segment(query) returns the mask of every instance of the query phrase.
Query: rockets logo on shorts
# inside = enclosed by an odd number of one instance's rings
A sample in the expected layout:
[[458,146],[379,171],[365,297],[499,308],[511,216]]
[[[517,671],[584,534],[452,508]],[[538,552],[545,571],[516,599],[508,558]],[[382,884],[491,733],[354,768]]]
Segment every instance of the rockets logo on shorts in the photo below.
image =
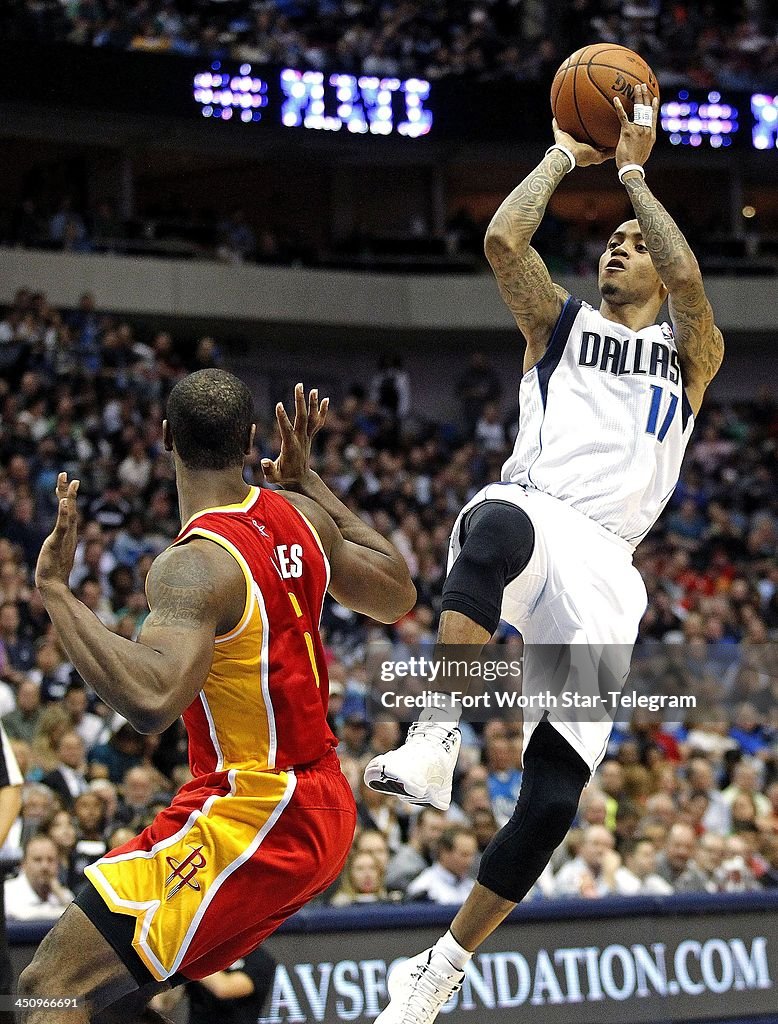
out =
[[176,880],[172,889],[166,894],[165,901],[170,901],[185,885],[198,892],[202,889],[195,877],[198,871],[206,866],[207,861],[202,852],[203,846],[189,846],[192,851],[182,862],[170,857],[166,857],[167,864],[173,869],[164,881],[166,887]]

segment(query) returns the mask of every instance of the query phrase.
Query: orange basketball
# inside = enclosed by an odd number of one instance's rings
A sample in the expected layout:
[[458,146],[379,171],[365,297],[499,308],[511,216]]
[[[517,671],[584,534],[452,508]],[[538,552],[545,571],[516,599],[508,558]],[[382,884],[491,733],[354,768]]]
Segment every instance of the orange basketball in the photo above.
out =
[[551,90],[551,107],[559,127],[579,141],[603,149],[615,147],[619,139],[620,123],[612,101],[619,96],[628,115],[632,117],[634,86],[643,83],[647,85],[652,98],[659,95],[658,83],[651,69],[638,54],[622,46],[611,43],[597,43],[583,47],[568,57],[555,74]]

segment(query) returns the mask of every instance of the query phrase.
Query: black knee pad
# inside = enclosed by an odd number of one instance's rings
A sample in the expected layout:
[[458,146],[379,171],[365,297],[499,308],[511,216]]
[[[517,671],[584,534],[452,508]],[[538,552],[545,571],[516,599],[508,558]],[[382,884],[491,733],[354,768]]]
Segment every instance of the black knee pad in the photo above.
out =
[[490,633],[494,632],[499,622],[504,588],[521,573],[528,563],[533,551],[535,538],[532,522],[525,512],[513,503],[497,499],[489,499],[472,508],[463,519],[460,529],[461,550],[444,584],[441,610],[458,611],[477,623]]
[[522,900],[547,865],[554,851],[564,839],[575,817],[581,793],[591,776],[588,766],[551,725],[544,721],[536,728],[524,757],[524,773],[517,806],[510,820],[491,841],[482,857],[478,878],[479,883],[503,898],[517,903]]

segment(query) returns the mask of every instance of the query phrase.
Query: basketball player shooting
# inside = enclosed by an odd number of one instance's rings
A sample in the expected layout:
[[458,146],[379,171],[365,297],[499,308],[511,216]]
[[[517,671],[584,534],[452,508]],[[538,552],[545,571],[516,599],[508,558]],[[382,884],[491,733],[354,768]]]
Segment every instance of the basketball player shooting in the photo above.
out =
[[[244,383],[226,372],[209,368],[186,377],[171,391],[163,431],[165,448],[173,453],[183,531],[152,565],[146,585],[151,610],[135,644],[111,632],[69,591],[68,582],[77,542],[77,481],[58,476],[58,519],[39,556],[35,580],[68,658],[104,701],[143,733],[161,733],[182,714],[187,728],[192,779],[144,832],[86,869],[87,882],[19,978],[23,1021],[33,1024],[162,1022],[146,1001],[172,984],[208,977],[256,948],[278,925],[337,878],[350,849],[356,822],[355,802],[334,751],[337,742],[326,721],[328,698],[327,668],[318,628],[326,590],[347,607],[389,623],[412,608],[416,594],[402,555],[348,510],[309,468],[310,444],[326,418],[327,401],[296,386],[294,426],[279,403],[276,412],[283,445],[277,461],[263,460],[266,478],[291,490],[277,491],[247,485],[243,477],[244,462],[253,445],[252,396]],[[57,1011],[56,1000],[80,998],[78,1010]]]
[[[630,122],[618,98],[615,103],[621,125],[616,151],[600,152],[555,128],[555,142],[541,162],[501,205],[488,228],[484,247],[504,300],[526,340],[520,395],[520,429],[513,454],[504,465],[501,483],[487,485],[463,509],[453,529],[438,642],[483,647],[503,617],[523,634],[527,653],[536,645],[569,645],[597,666],[598,658],[610,658],[609,671],[623,684],[647,597],[643,583],[632,563],[632,552],[658,517],[677,483],[683,454],[706,389],[721,364],[723,348],[696,259],[676,224],[648,187],[644,167],[655,141],[658,104],[641,84],[636,89],[636,123]],[[573,722],[552,711],[536,721],[525,714],[522,786],[515,812],[484,852],[476,886],[438,944],[398,966],[389,979],[390,1003],[377,1020],[382,1024],[430,1024],[461,981],[472,953],[528,893],[573,822],[582,791],[604,755],[613,720]],[[601,163],[613,156],[636,217],[616,227],[599,262],[600,309],[596,311],[555,285],[530,241],[556,188],[575,167]],[[364,773],[369,786],[407,800],[447,809],[460,738],[451,701],[445,710],[425,710],[403,746],[373,759]],[[532,696],[533,676],[525,657],[523,692]],[[672,325],[655,323],[667,297]]]

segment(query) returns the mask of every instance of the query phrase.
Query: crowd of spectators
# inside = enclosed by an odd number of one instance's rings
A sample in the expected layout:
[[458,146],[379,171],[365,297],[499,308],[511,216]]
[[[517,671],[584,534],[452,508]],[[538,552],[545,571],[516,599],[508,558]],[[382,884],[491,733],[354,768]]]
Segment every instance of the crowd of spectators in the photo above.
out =
[[775,85],[778,63],[778,25],[773,7],[764,0],[710,1],[696,5],[685,0],[525,0],[521,5],[508,0],[433,0],[387,0],[379,4],[363,0],[254,0],[250,4],[229,0],[14,0],[5,12],[5,36],[147,52],[163,52],[346,72],[437,78],[448,75],[468,75],[487,80],[508,77],[526,80],[549,80],[565,55],[592,41],[614,41],[640,51],[665,85],[685,84],[747,89]]
[[102,253],[161,256],[178,259],[203,258],[229,263],[316,264],[319,255],[311,245],[288,228],[253,225],[243,209],[235,208],[221,214],[212,209],[185,209],[177,203],[152,206],[132,217],[122,218],[111,201],[103,201],[92,207],[77,202],[72,195],[50,196],[30,187],[14,207],[0,214],[0,243],[15,248],[44,249],[74,253]]
[[[127,219],[120,216],[113,202],[101,201],[96,206],[28,184],[19,202],[4,208],[0,201],[0,245],[21,249],[41,249],[79,254],[92,253],[184,259],[206,259],[232,265],[246,263],[274,265],[381,270],[477,273],[489,271],[483,255],[483,239],[489,218],[476,220],[464,206],[450,214],[441,233],[434,232],[424,217],[410,215],[406,227],[385,234],[359,225],[346,235],[323,241],[304,236],[291,225],[254,216],[239,207],[223,210],[197,208],[195,198],[188,208],[176,201],[148,206]],[[671,198],[667,204],[696,254],[704,273],[775,275],[778,271],[778,244],[769,231],[759,232],[750,229],[740,237],[722,233],[718,209],[711,209],[706,217],[696,218]],[[600,220],[562,219],[549,209],[532,242],[554,274],[594,275],[611,223]]]
[[[57,511],[53,488],[60,469],[80,478],[81,533],[70,585],[105,624],[131,640],[148,612],[143,583],[153,559],[174,537],[179,527],[172,462],[161,446],[159,427],[168,390],[186,371],[222,362],[222,352],[210,337],[185,350],[167,332],[145,335],[129,321],[100,313],[89,294],[71,311],[54,310],[43,295],[21,290],[0,322],[0,711],[24,776],[23,810],[1,855],[21,871],[6,887],[9,917],[58,916],[90,861],[143,828],[187,778],[186,737],[180,720],[160,737],[141,737],[97,699],[68,665],[31,580],[36,555]],[[673,723],[641,711],[615,729],[608,757],[584,796],[577,823],[534,891],[537,896],[730,890],[778,884],[778,647],[778,523],[778,407],[767,392],[746,403],[707,403],[692,437],[677,494],[635,557],[651,599],[641,626],[635,672],[651,679],[680,668],[657,667],[656,651],[684,650],[684,668],[710,696],[701,714]],[[358,800],[359,828],[348,867],[328,898],[337,904],[399,898],[460,902],[470,888],[482,849],[511,813],[521,782],[521,725],[498,721],[465,725],[452,809],[419,813],[361,784],[367,759],[402,740],[399,723],[370,719],[370,644],[379,642],[397,656],[432,644],[440,604],[448,534],[460,508],[483,483],[497,478],[517,424],[506,386],[485,356],[473,353],[457,386],[460,415],[450,423],[433,423],[420,414],[412,379],[397,354],[384,358],[369,386],[343,384],[320,438],[315,464],[329,485],[403,552],[419,592],[416,609],[393,627],[380,626],[327,600],[321,622],[330,675],[330,721],[339,739],[338,754]],[[261,457],[276,455],[275,428],[261,421],[246,478],[259,484]],[[501,626],[495,639],[510,653],[520,649],[516,631]]]
[[[359,227],[344,237],[318,244],[288,224],[260,222],[238,207],[221,212],[211,208],[197,209],[175,202],[151,205],[129,217],[120,217],[113,203],[106,200],[93,206],[76,201],[71,195],[50,195],[30,185],[17,203],[0,211],[0,245],[25,249],[42,249],[80,254],[87,253],[149,255],[175,259],[208,259],[229,264],[245,263],[303,266],[354,266],[368,268],[395,264],[402,270],[425,268],[471,271],[486,268],[481,245],[486,224],[478,224],[462,209],[450,217],[441,236],[436,236],[423,218],[410,218],[406,229],[385,236]],[[575,251],[583,259],[583,249],[571,235],[568,244],[557,252],[557,266],[573,270]]]

